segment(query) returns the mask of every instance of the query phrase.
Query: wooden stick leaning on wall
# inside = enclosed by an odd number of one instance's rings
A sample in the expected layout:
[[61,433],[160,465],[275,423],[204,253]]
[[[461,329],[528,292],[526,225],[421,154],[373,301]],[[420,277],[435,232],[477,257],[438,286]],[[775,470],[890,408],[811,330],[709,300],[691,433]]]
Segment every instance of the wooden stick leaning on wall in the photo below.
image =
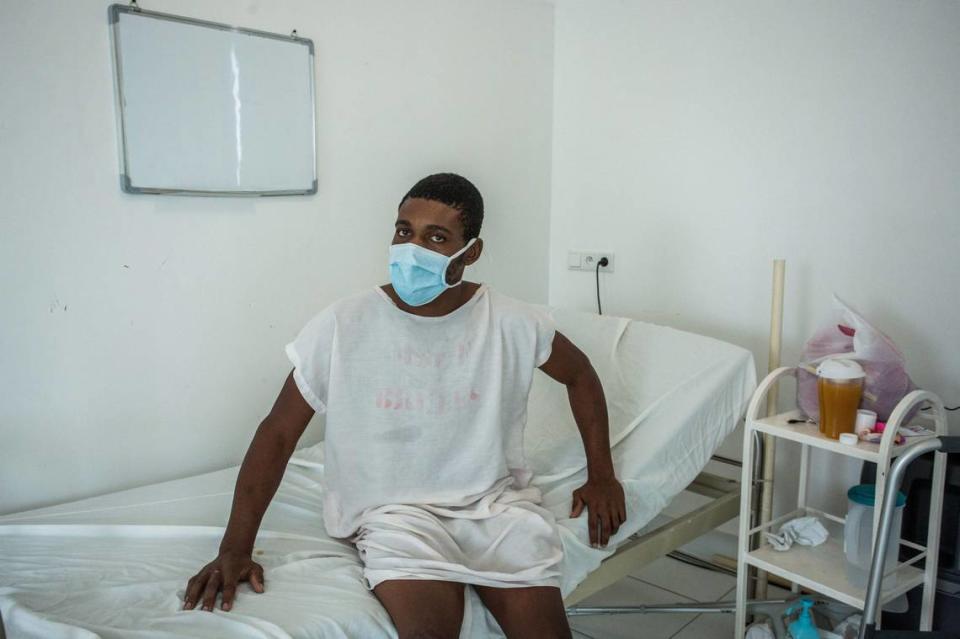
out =
[[[767,374],[780,367],[781,355],[785,268],[785,261],[781,259],[774,260],[768,369]],[[757,525],[765,524],[772,519],[774,466],[775,456],[775,439],[769,435],[764,435],[762,450],[763,463],[760,506],[760,520]],[[754,596],[758,599],[767,599],[768,576],[765,571],[758,571]],[[778,411],[778,385],[774,385],[769,392],[767,402],[767,416],[775,415]]]

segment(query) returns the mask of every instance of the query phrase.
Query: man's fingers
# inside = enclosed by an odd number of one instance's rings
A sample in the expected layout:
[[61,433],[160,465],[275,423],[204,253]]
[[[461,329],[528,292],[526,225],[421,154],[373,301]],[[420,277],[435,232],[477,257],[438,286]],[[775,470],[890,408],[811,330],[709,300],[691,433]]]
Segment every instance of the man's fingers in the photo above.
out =
[[207,574],[203,572],[189,579],[184,598],[184,610],[191,610],[195,607],[207,579]]
[[616,534],[624,522],[624,520],[621,516],[621,509],[619,505],[613,505],[611,508],[612,534]]
[[583,509],[584,503],[578,494],[575,493],[573,496],[572,507],[571,511],[570,518],[577,518],[581,513]]
[[610,538],[612,529],[612,518],[608,510],[600,518],[603,524],[601,534],[601,546],[606,547]]
[[260,593],[264,593],[264,581],[263,568],[258,564],[254,564],[251,570],[249,581],[255,592]]
[[202,610],[212,611],[215,605],[216,597],[222,582],[222,578],[219,570],[214,570],[208,580],[202,596]]
[[592,510],[588,508],[589,516],[588,518],[589,526],[590,543],[592,547],[597,547],[600,538],[602,522],[598,516]]
[[603,510],[598,509],[592,511],[588,520],[590,522],[589,529],[590,543],[592,547],[606,547],[611,536],[617,532],[619,526],[614,515],[608,510]]
[[232,607],[235,596],[236,586],[230,586],[228,585],[223,587],[222,594],[221,609],[224,611],[229,611]]
[[237,578],[232,574],[225,571],[223,580],[221,610],[228,611],[232,608],[233,601],[235,597],[237,582]]

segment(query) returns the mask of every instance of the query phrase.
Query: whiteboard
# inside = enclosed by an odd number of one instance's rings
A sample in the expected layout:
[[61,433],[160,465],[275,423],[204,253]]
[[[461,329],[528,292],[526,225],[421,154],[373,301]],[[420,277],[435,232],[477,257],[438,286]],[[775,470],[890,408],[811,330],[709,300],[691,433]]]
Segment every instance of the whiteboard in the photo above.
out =
[[119,133],[122,189],[129,193],[224,195],[287,195],[312,194],[317,192],[315,134],[314,47],[310,39],[239,28],[114,4],[109,10],[113,48]]

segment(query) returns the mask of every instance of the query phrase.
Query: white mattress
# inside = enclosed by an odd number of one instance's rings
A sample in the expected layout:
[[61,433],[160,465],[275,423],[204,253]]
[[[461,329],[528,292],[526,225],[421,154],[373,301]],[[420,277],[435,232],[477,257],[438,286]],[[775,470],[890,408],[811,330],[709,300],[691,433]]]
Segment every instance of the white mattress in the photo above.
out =
[[[237,467],[0,518],[0,608],[8,637],[145,637],[397,637],[388,615],[362,581],[360,561],[353,545],[327,537],[322,526],[320,485],[323,469],[323,443],[297,451],[265,516],[257,539],[255,558],[266,568],[266,592],[257,596],[244,584],[231,613],[180,610],[185,580],[215,555],[229,511]],[[750,352],[720,341],[647,323],[558,309],[552,311],[560,330],[589,355],[604,385],[609,409],[612,451],[617,475],[625,487],[628,520],[604,549],[590,548],[583,513],[576,521],[568,518],[572,491],[586,480],[584,450],[563,388],[538,371],[532,390],[524,445],[546,505],[557,518],[564,547],[562,595],[567,596],[622,540],[644,527],[703,469],[712,454],[735,426],[757,381]],[[503,637],[501,630],[469,586],[461,637]]]

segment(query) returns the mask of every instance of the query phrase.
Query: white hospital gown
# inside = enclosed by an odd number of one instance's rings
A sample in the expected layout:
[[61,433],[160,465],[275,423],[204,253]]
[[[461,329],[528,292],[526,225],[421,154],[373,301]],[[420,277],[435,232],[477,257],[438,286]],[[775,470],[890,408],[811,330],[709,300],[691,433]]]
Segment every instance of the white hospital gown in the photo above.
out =
[[530,485],[531,474],[522,446],[528,396],[534,370],[548,359],[556,327],[542,308],[510,298],[482,285],[465,305],[441,317],[422,317],[400,310],[380,287],[335,302],[313,318],[287,348],[297,386],[310,406],[326,415],[324,491],[324,524],[329,535],[354,541],[364,565],[363,577],[369,590],[385,579],[435,579],[498,587],[559,586],[562,549],[557,524],[551,512],[541,506],[540,488]]

